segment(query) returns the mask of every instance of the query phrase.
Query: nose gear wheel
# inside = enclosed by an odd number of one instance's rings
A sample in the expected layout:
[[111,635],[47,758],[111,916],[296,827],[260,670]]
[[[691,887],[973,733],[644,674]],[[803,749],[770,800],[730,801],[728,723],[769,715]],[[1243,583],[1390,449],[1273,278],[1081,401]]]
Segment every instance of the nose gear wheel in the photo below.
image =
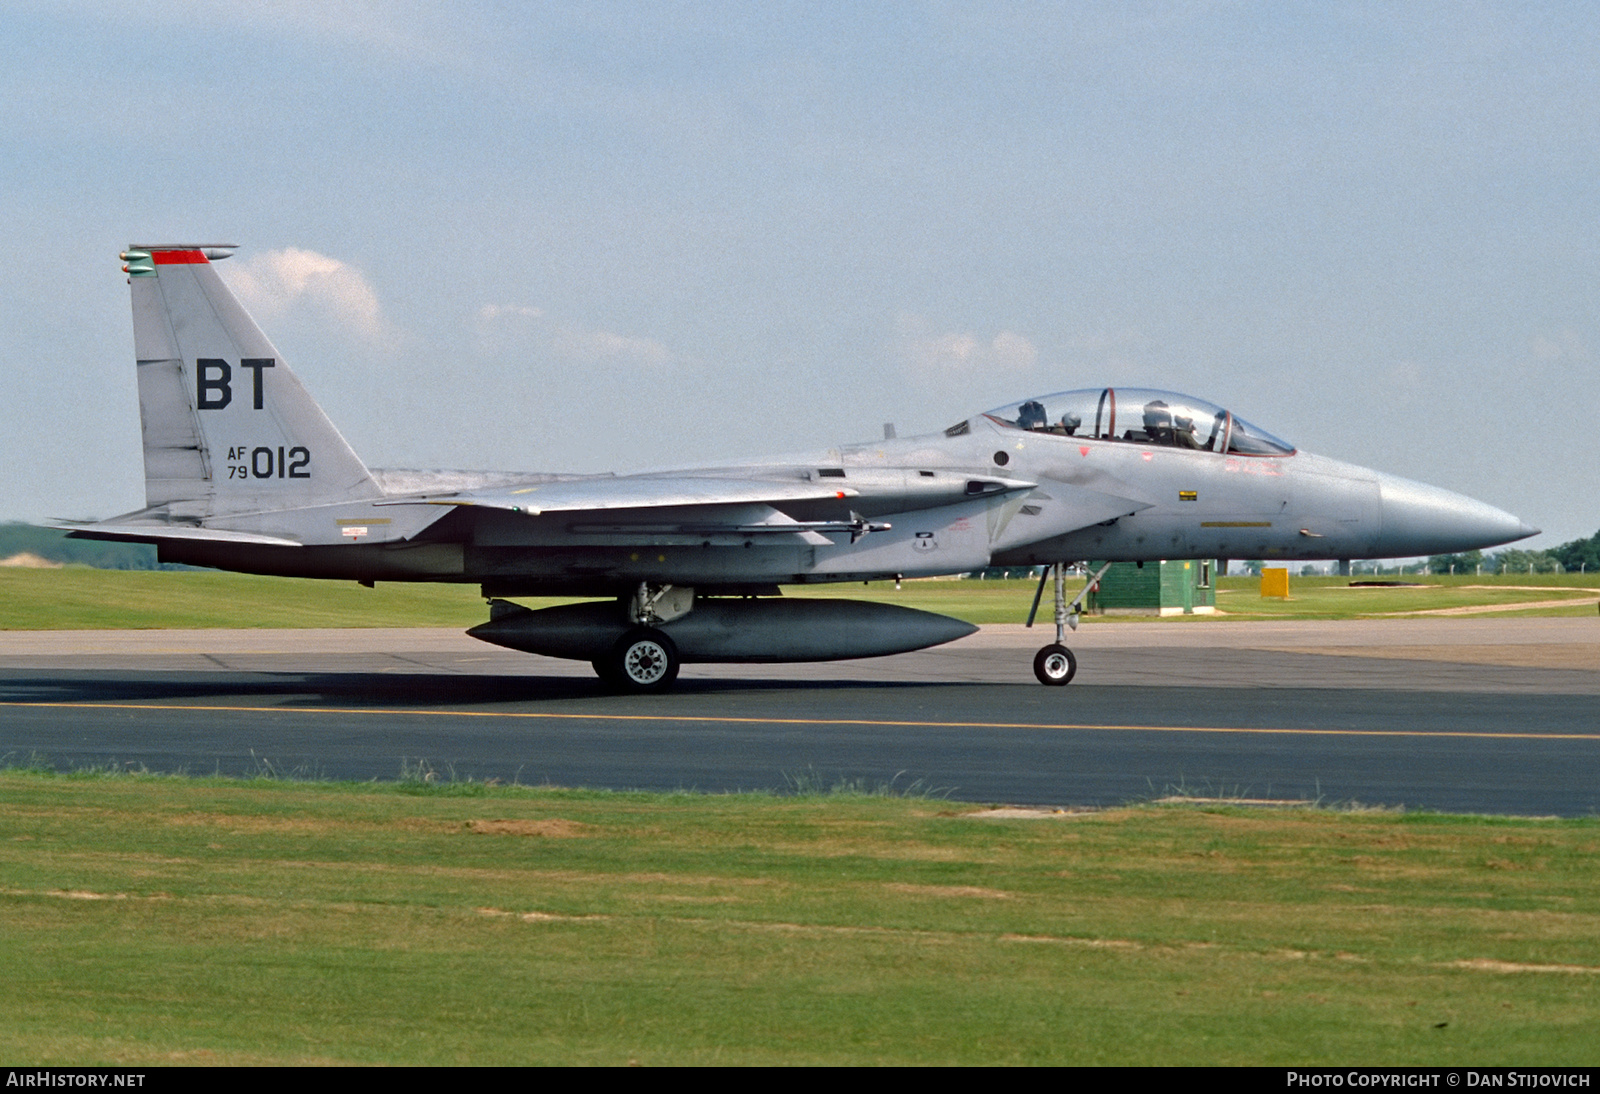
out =
[[1070,650],[1063,646],[1053,644],[1040,649],[1034,659],[1033,666],[1035,675],[1039,682],[1048,686],[1064,686],[1071,681],[1077,670],[1076,658]]

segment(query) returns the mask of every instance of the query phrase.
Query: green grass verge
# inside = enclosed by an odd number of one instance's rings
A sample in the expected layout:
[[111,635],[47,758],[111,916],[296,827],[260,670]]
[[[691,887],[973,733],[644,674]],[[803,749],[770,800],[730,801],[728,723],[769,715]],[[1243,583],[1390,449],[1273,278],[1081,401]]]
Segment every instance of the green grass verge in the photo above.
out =
[[473,626],[488,619],[476,586],[384,583],[371,590],[349,581],[320,581],[233,574],[214,571],[118,571],[69,567],[49,570],[0,570],[0,630],[155,629],[225,628]]
[[[0,570],[0,630],[147,629],[227,627],[470,627],[488,618],[476,585],[382,583],[370,590],[351,582],[264,577],[216,572],[115,571],[68,567],[48,570]],[[1194,624],[1218,618],[1280,618],[1325,619],[1378,617],[1413,611],[1478,605],[1505,608],[1572,598],[1573,606],[1529,608],[1529,615],[1595,614],[1594,597],[1600,594],[1600,574],[1427,579],[1421,588],[1352,589],[1342,578],[1291,578],[1291,600],[1260,598],[1257,578],[1230,577],[1219,579],[1219,616],[1166,617]],[[890,602],[950,615],[979,624],[1024,622],[1037,582],[1025,580],[926,580],[905,582],[900,590],[890,582],[786,587],[785,596],[840,597]],[[520,602],[536,607],[559,601],[528,599]],[[1050,620],[1048,598],[1039,618]],[[1155,617],[1115,616],[1122,620]]]
[[[1352,588],[1348,577],[1291,577],[1291,599],[1261,598],[1259,577],[1231,576],[1218,579],[1217,614],[1160,617],[1149,615],[1083,616],[1087,625],[1108,620],[1202,623],[1224,619],[1347,619],[1385,617],[1442,609],[1473,607],[1513,610],[1520,604],[1540,604],[1516,614],[1559,615],[1596,615],[1595,597],[1600,596],[1600,573],[1498,577],[1405,577],[1417,586]],[[785,596],[839,596],[899,603],[961,618],[979,624],[1024,622],[1037,586],[1037,580],[931,580],[904,582],[901,591],[889,584],[786,587]],[[1048,586],[1038,619],[1047,623],[1053,618]],[[1545,603],[1567,599],[1575,602],[1564,607]],[[1073,594],[1083,585],[1080,579],[1068,585]]]
[[[1290,577],[1290,599],[1261,598],[1258,577],[1228,577],[1219,579],[1217,605],[1219,611],[1233,618],[1308,618],[1329,619],[1389,617],[1467,608],[1494,608],[1497,614],[1596,615],[1595,597],[1600,596],[1600,574],[1560,575],[1429,576],[1397,578]],[[1351,587],[1351,580],[1403,580],[1411,586]],[[1564,600],[1575,601],[1564,607],[1550,603]],[[1517,605],[1539,605],[1516,610]]]
[[895,797],[654,795],[411,783],[357,786],[0,772],[0,950],[8,986],[0,1001],[0,1055],[19,1064],[621,1063],[1152,1064],[1592,1064],[1600,929],[1597,822],[1151,806],[1057,819],[974,820],[970,805]]

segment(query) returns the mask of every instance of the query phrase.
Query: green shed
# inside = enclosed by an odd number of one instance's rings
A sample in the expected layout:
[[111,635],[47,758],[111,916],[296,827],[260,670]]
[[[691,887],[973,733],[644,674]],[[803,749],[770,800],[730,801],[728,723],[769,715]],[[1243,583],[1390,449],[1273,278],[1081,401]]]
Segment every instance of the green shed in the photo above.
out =
[[[1214,561],[1207,560],[1164,560],[1157,562],[1112,564],[1086,601],[1090,614],[1207,614],[1215,612]],[[1104,563],[1090,562],[1090,570],[1096,570]]]

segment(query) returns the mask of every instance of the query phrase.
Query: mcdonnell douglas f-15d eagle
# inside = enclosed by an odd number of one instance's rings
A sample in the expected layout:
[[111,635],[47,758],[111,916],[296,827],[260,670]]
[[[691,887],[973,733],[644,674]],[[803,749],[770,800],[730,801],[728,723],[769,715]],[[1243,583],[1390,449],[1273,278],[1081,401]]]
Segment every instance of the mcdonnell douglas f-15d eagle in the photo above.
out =
[[[467,633],[488,642],[543,655],[586,660],[613,687],[650,692],[670,686],[682,663],[820,661],[906,652],[954,640],[977,629],[964,622],[902,607],[841,599],[783,599],[780,585],[883,580],[1042,564],[1055,579],[1056,642],[1040,650],[1033,665],[1041,683],[1066,684],[1077,668],[1062,627],[1075,626],[1082,596],[1065,598],[1066,564],[1082,560],[1141,561],[1173,558],[1352,559],[1456,552],[1514,541],[1537,531],[1508,513],[1464,496],[1305,452],[1208,402],[1165,391],[1105,387],[1036,396],[963,419],[939,433],[835,448],[741,465],[628,475],[379,470],[364,465],[214,271],[233,245],[133,245],[122,255],[131,290],[146,482],[146,507],[109,520],[76,526],[74,536],[155,544],[161,560],[260,574],[350,580],[478,583],[490,604],[490,620]],[[506,599],[550,595],[598,599],[532,611]]]

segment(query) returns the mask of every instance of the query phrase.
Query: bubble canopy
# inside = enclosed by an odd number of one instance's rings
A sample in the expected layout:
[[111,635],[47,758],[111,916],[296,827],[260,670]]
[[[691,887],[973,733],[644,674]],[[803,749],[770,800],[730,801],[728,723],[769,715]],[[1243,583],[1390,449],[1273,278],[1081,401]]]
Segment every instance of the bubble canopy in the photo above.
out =
[[1001,425],[1037,433],[1248,456],[1293,456],[1295,447],[1231,414],[1225,408],[1182,394],[1152,389],[1109,388],[1076,390],[1030,398],[986,412],[985,416]]

